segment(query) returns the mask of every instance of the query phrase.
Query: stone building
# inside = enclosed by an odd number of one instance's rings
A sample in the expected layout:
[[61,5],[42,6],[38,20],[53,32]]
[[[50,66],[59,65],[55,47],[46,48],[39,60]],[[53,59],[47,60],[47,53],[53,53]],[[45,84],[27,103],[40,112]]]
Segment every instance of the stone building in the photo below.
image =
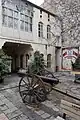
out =
[[[62,59],[62,68],[70,70],[68,69],[71,69],[71,61],[73,61],[74,62],[76,58],[79,53],[80,45],[80,0],[44,0],[44,4],[43,2],[42,7],[44,7],[44,9],[46,9],[55,14],[58,15],[61,20],[62,32],[62,56],[63,54]],[[67,52],[65,58],[64,55],[65,51]]]
[[[12,60],[12,68],[11,66],[12,71],[15,71],[18,67],[27,69],[26,68],[27,66],[27,62],[31,54],[32,54],[37,50],[39,50],[44,56],[45,61],[48,67],[51,67],[55,72],[56,64],[55,59],[57,58],[57,54],[55,57],[56,48],[59,48],[58,55],[59,53],[58,59],[60,59],[61,55],[60,57],[61,51],[60,53],[61,43],[61,38],[60,33],[61,35],[61,29],[60,22],[56,14],[51,13],[44,9],[26,0],[0,0],[0,47],[2,47],[2,48],[7,55],[11,56]],[[58,64],[61,65],[61,61],[60,60]],[[53,26],[52,24],[53,22]]]

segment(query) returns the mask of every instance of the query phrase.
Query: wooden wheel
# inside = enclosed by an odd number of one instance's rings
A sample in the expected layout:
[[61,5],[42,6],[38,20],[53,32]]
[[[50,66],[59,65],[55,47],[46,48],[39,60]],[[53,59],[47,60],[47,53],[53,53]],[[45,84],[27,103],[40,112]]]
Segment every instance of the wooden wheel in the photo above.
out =
[[52,90],[52,86],[53,87],[51,84],[44,82],[45,88],[48,95]]
[[31,105],[34,104],[39,104],[39,103],[44,101],[46,98],[46,92],[44,84],[42,80],[41,81],[41,77],[40,79],[37,75],[33,75],[29,76],[28,73],[26,76],[22,77],[19,83],[19,92],[22,99],[24,103]]

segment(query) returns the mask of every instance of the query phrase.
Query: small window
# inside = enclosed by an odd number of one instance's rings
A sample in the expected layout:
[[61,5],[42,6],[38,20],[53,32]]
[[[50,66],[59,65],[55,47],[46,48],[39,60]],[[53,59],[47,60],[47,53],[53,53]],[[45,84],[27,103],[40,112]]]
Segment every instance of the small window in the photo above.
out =
[[42,14],[42,10],[40,10],[40,14]]
[[47,39],[51,39],[51,26],[49,25],[47,25]]
[[7,17],[8,16],[4,15],[2,17],[2,24],[5,26],[7,26]]
[[25,31],[28,32],[28,24],[29,23],[25,22]]
[[8,9],[8,16],[9,16],[13,17],[13,10],[9,9]]
[[32,24],[30,24],[30,30],[32,33]]
[[50,68],[51,68],[51,54],[48,54],[47,57],[47,67]]
[[43,24],[44,23],[40,22],[38,24],[38,35],[39,37],[43,37]]
[[50,21],[50,14],[48,14],[48,21]]
[[24,30],[24,21],[20,21],[20,26],[21,30]]
[[2,14],[3,14],[7,15],[7,8],[3,7],[2,7]]
[[18,12],[14,11],[14,18],[18,18]]
[[25,15],[25,21],[28,22],[28,17],[29,16]]
[[24,20],[24,14],[20,14],[21,21],[22,20]]
[[18,19],[14,18],[14,28],[17,29],[18,29]]
[[42,10],[40,10],[40,18],[42,18]]
[[8,27],[13,28],[13,18],[12,17],[8,17]]

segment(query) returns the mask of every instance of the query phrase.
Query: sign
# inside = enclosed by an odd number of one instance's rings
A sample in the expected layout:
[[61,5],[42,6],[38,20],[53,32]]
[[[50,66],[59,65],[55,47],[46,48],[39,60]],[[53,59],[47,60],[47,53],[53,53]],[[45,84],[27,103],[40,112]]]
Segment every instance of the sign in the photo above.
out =
[[77,59],[78,53],[78,48],[64,48],[62,51],[63,57],[63,61],[62,66],[63,64],[62,69],[67,70],[71,70],[72,69],[71,60],[74,64],[76,57]]

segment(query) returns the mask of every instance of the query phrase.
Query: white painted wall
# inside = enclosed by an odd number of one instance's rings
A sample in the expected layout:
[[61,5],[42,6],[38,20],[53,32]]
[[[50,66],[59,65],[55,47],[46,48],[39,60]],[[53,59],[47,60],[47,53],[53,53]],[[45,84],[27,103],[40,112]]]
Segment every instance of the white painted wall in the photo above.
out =
[[[51,31],[56,35],[60,36],[61,30],[59,29],[61,28],[56,25],[55,17],[54,19],[54,17],[50,15],[50,21],[48,21],[48,14],[44,12],[42,12],[42,18],[40,18],[40,10],[36,8],[33,8],[34,13],[33,18],[33,28],[32,32],[29,32],[21,31],[20,28],[17,30],[15,30],[15,29],[2,26],[2,13],[1,0],[0,1],[0,43],[3,43],[3,41],[11,41],[9,40],[21,43],[21,41],[26,44],[31,43],[32,47],[33,47],[34,51],[38,50],[42,53],[44,54],[45,60],[46,62],[47,58],[47,54],[51,54],[52,58],[52,69],[55,69],[55,48],[53,46],[55,45],[51,43],[56,39],[54,38],[56,37],[52,36],[50,41],[49,39],[49,43],[53,45],[49,47],[47,47],[47,51],[46,52],[45,45],[48,44],[47,39],[47,25],[51,25]],[[44,27],[43,33],[43,37],[45,38],[39,38],[38,35],[38,22],[41,22],[39,21],[43,22],[43,29]],[[57,46],[61,46],[61,38],[59,38],[58,42],[56,44]],[[14,4],[18,4],[17,5],[19,4],[19,0],[13,0]],[[10,7],[14,9],[14,6],[12,6]],[[57,27],[54,27],[54,23],[56,26]]]

